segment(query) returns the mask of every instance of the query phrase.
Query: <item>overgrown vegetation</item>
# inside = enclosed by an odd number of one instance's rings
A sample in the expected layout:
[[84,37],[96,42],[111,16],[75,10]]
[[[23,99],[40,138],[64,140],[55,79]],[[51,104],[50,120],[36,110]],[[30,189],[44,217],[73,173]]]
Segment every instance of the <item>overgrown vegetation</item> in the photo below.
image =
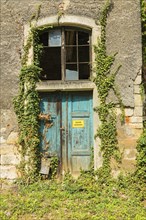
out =
[[[22,68],[20,74],[19,93],[17,97],[15,97],[14,102],[15,111],[18,117],[19,131],[19,140],[20,150],[22,158],[19,169],[22,181],[27,183],[31,183],[35,181],[39,175],[40,162],[39,141],[39,97],[36,88],[36,84],[39,80],[39,75],[41,71],[39,60],[42,50],[42,45],[39,44],[39,33],[51,27],[45,26],[38,29],[35,24],[39,16],[40,8],[39,6],[37,13],[33,16],[34,22],[30,24],[30,31],[24,49],[24,53],[22,59]],[[101,144],[100,148],[103,156],[103,165],[96,174],[98,176],[98,180],[104,183],[108,184],[107,179],[111,181],[110,175],[111,171],[110,164],[111,159],[115,158],[119,163],[121,158],[117,144],[116,115],[114,102],[107,102],[107,98],[111,89],[114,91],[119,101],[120,106],[124,115],[124,109],[120,95],[115,85],[115,78],[120,66],[116,70],[115,72],[111,72],[111,68],[114,62],[116,54],[109,56],[106,51],[106,30],[107,17],[112,5],[108,0],[105,6],[101,13],[100,21],[101,27],[101,37],[98,42],[98,46],[95,46],[96,62],[96,76],[94,79],[95,84],[96,84],[100,101],[100,105],[95,109],[98,113],[101,122],[95,138],[98,136],[101,140]],[[138,159],[138,168],[137,175],[144,174],[143,164],[145,153],[145,132],[139,143],[137,148],[140,153]],[[29,52],[33,49],[33,61],[29,65]],[[142,14],[144,14],[143,9],[142,10]],[[56,167],[54,172],[56,173]],[[91,176],[93,171],[91,170]]]
[[146,176],[146,123],[145,121],[144,126],[143,132],[138,141],[137,148],[138,153],[137,158],[137,169],[135,173],[137,181],[141,183],[141,185],[145,184]]
[[[137,149],[139,153],[137,159],[137,172],[127,177],[119,176],[117,180],[110,179],[110,160],[113,156],[120,162],[120,158],[117,146],[116,121],[115,107],[114,103],[107,103],[106,100],[110,90],[113,89],[118,97],[121,107],[123,107],[119,94],[115,88],[115,77],[119,67],[116,72],[111,73],[111,68],[116,55],[110,56],[106,55],[105,36],[106,19],[111,6],[109,2],[104,9],[100,20],[102,29],[101,36],[98,46],[95,46],[96,60],[96,68],[97,76],[95,80],[98,90],[100,101],[100,106],[95,109],[98,113],[101,121],[101,125],[97,133],[101,140],[101,149],[103,153],[103,166],[97,173],[92,169],[86,172],[82,172],[79,178],[75,181],[68,173],[61,182],[55,180],[39,181],[35,182],[38,176],[40,158],[39,151],[39,133],[38,135],[39,123],[38,119],[39,113],[39,98],[36,89],[36,82],[38,82],[41,69],[39,67],[39,57],[42,49],[38,42],[38,33],[43,29],[37,29],[34,25],[31,29],[28,39],[24,48],[24,55],[22,61],[22,67],[20,75],[19,93],[14,102],[15,110],[17,114],[20,132],[19,141],[21,148],[22,161],[21,166],[22,181],[34,184],[28,185],[16,185],[11,189],[2,191],[1,198],[1,206],[0,217],[2,220],[27,219],[45,219],[60,220],[75,219],[84,220],[89,219],[110,220],[145,220],[146,213],[145,206],[145,187],[144,183],[146,176],[146,170],[145,165],[146,161],[146,126],[138,144]],[[28,66],[28,53],[32,46],[34,47],[34,58],[32,64]],[[54,168],[53,175],[55,175],[57,170],[57,161],[55,157],[52,161]],[[106,181],[108,177],[110,181]]]
[[120,106],[122,109],[122,113],[123,111],[123,106],[122,101],[115,85],[115,77],[120,67],[120,65],[115,72],[111,72],[111,68],[114,62],[116,54],[111,56],[107,55],[106,46],[106,31],[107,17],[112,5],[108,0],[101,14],[100,20],[101,30],[101,37],[98,41],[98,45],[96,47],[95,45],[95,49],[96,59],[95,57],[96,66],[95,70],[96,72],[96,76],[94,79],[94,81],[97,87],[99,99],[100,99],[100,103],[98,107],[94,110],[98,112],[98,113],[101,124],[98,129],[96,137],[100,137],[101,143],[100,148],[102,153],[103,159],[103,163],[102,168],[98,169],[99,180],[107,181],[106,179],[110,177],[111,168],[110,167],[110,161],[113,156],[119,163],[120,159],[120,155],[119,150],[117,146],[117,138],[116,119],[115,104],[112,102],[107,103],[107,98],[111,89],[113,90],[118,98]]
[[146,1],[144,0],[140,0],[141,4],[141,14],[142,28],[142,41],[143,55],[143,65],[146,69]]
[[[144,186],[146,178],[146,122],[145,120],[144,125],[143,132],[140,137],[138,141],[137,148],[138,153],[137,156],[137,168],[135,174],[136,181],[140,183],[142,186],[143,189],[144,187]],[[142,39],[143,57],[143,73],[146,74],[146,39],[146,1],[142,0],[141,1],[141,11],[142,29]],[[143,96],[146,95],[143,91]],[[145,81],[144,86],[146,86],[145,83],[146,83]],[[146,92],[146,87],[145,90]],[[145,106],[144,107],[145,109]]]
[[112,182],[109,186],[102,184],[103,185],[98,184],[94,178],[87,172],[82,175],[78,180],[74,180],[68,175],[66,176],[64,181],[60,183],[55,181],[40,181],[26,187],[22,186],[8,191],[3,191],[1,198],[1,208],[0,217],[2,220],[27,219],[27,220],[32,219],[40,220],[45,219],[56,220],[71,220],[75,219],[80,220],[122,220],[145,220],[146,212],[143,201],[141,201],[137,191],[132,190],[128,182],[123,181],[122,179],[119,179],[118,183]]
[[[35,26],[30,23],[31,28],[28,36],[27,41],[24,47],[24,53],[22,59],[22,66],[21,71],[19,77],[19,90],[18,95],[14,99],[14,108],[18,119],[19,129],[19,138],[18,142],[21,156],[21,161],[19,166],[19,170],[22,182],[30,183],[34,182],[38,176],[39,170],[40,156],[39,141],[40,143],[39,134],[39,121],[38,116],[40,111],[39,108],[39,98],[38,94],[36,90],[36,84],[39,80],[39,76],[41,69],[39,66],[39,56],[41,52],[42,48],[38,43],[38,37],[37,32]],[[33,55],[34,53],[33,61],[29,65],[29,52],[34,48]],[[37,20],[40,8],[39,6],[36,16],[36,20]]]
[[[19,138],[18,143],[20,151],[21,157],[21,161],[19,167],[20,178],[21,182],[27,184],[35,182],[39,177],[39,173],[41,162],[40,144],[39,123],[39,118],[40,108],[39,103],[40,101],[38,92],[36,90],[36,84],[39,80],[39,77],[42,70],[40,67],[40,61],[41,55],[43,51],[43,47],[40,43],[39,34],[44,31],[52,27],[47,25],[42,27],[37,27],[36,23],[39,17],[41,5],[39,5],[36,12],[32,16],[30,20],[30,30],[28,35],[27,40],[24,46],[24,50],[21,62],[22,66],[21,71],[19,77],[19,90],[18,94],[14,99],[14,108],[18,119],[19,131]],[[57,169],[56,164],[57,164],[56,157],[51,159],[51,168],[52,166],[51,172],[53,177],[57,173]],[[32,51],[34,53],[30,59],[29,55]]]

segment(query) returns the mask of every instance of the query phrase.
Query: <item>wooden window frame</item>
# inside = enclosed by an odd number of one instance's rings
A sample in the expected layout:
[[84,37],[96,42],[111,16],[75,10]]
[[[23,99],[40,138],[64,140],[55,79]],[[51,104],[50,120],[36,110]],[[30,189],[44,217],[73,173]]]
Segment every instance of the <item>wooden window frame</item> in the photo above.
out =
[[[65,82],[70,81],[77,81],[75,82],[82,81],[89,81],[91,76],[92,76],[91,72],[92,56],[92,49],[91,44],[92,46],[91,37],[91,30],[89,30],[81,28],[70,26],[63,26],[61,27],[55,27],[52,29],[60,29],[61,31],[61,44],[60,49],[61,47],[61,78],[60,80],[48,79],[41,80],[44,81],[48,80],[51,81],[61,81]],[[66,64],[77,64],[77,68],[78,78],[77,80],[70,80],[66,79]],[[73,46],[77,48],[77,61],[75,62],[66,62],[66,48],[69,47],[73,47]],[[65,42],[65,31],[70,30],[75,31],[76,35],[76,45],[66,45]],[[79,59],[79,48],[87,46],[89,47],[89,60],[84,62],[80,62]],[[88,64],[89,66],[89,77],[86,79],[80,79],[79,76],[79,64]],[[78,42],[78,38],[79,32],[83,32],[88,33],[89,37],[89,45],[79,45]],[[49,47],[49,44],[48,46],[44,46],[44,48],[47,47]],[[49,35],[49,29],[48,32],[48,37]]]

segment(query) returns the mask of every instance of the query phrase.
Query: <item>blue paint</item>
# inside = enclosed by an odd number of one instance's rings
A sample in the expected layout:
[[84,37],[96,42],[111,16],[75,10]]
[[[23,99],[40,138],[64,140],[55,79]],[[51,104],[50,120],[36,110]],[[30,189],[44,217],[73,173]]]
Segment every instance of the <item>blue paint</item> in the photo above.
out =
[[[41,128],[40,130],[42,135],[41,140],[41,149],[45,149],[46,142],[48,143],[48,147],[47,151],[51,154],[57,154],[61,163],[62,168],[60,169],[67,171],[69,170],[73,175],[78,175],[81,169],[86,170],[89,168],[91,153],[91,148],[93,145],[93,124],[92,113],[93,109],[92,98],[92,92],[65,92],[59,93],[43,93],[41,101],[40,106],[42,114],[51,114],[51,118],[50,122],[54,124],[46,130],[46,126],[45,121],[41,120]],[[75,119],[79,121],[84,122],[84,126],[73,127],[72,123]]]
[[[45,114],[49,114],[51,115],[51,119],[49,121],[41,120],[40,124],[41,138],[41,151],[43,152],[47,151],[49,155],[58,155],[59,158],[60,156],[60,140],[58,137],[58,135],[60,131],[60,111],[57,107],[59,101],[59,97],[58,94],[53,93],[51,94],[45,94],[42,96],[40,105],[41,113]],[[47,124],[48,125],[51,124],[53,125],[49,128],[47,128]]]

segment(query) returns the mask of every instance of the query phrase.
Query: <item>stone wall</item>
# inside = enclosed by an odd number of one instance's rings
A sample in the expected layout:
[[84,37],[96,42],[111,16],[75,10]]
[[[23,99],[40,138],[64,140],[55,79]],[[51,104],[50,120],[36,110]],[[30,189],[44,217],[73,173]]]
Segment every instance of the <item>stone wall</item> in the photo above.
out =
[[[1,178],[14,179],[18,176],[16,167],[20,159],[17,148],[17,141],[18,131],[17,122],[13,107],[13,97],[17,94],[18,88],[18,76],[21,66],[21,58],[23,50],[24,38],[24,26],[29,23],[30,19],[37,9],[38,5],[41,5],[40,19],[59,14],[60,11],[67,15],[75,15],[94,19],[98,25],[98,22],[100,12],[106,0],[80,0],[63,0],[65,1],[57,0],[25,0],[21,1],[17,0],[1,0],[1,16],[2,20],[1,25],[2,29],[1,36],[1,90],[2,94],[0,98],[1,114]],[[141,35],[140,12],[140,5],[139,1],[131,0],[113,0],[113,7],[108,17],[107,30],[107,50],[109,54],[118,53],[113,67],[113,71],[118,65],[122,65],[116,77],[116,84],[120,92],[125,108],[125,113],[126,117],[124,126],[118,123],[118,136],[120,149],[123,154],[123,158],[122,169],[129,171],[133,170],[134,168],[136,153],[136,142],[142,130],[142,104],[140,92],[142,59],[141,54]],[[116,100],[116,98],[111,90],[109,100]],[[116,176],[117,168],[113,160],[112,165]]]

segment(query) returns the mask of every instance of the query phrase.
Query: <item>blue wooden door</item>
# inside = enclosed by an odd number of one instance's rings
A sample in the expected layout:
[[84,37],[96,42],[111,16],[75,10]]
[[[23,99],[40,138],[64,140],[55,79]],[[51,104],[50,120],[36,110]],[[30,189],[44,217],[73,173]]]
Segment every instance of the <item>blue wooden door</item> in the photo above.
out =
[[60,157],[61,152],[60,145],[61,147],[60,138],[60,108],[60,97],[59,93],[43,93],[41,94],[40,111],[41,111],[40,118],[40,122],[41,142],[41,152],[44,154],[42,155],[48,157],[53,156],[58,156],[59,159]]
[[74,175],[79,175],[81,169],[88,170],[90,164],[91,152],[91,148],[93,145],[93,136],[92,113],[92,92],[64,92],[60,93],[53,93],[43,94],[41,100],[41,109],[42,115],[50,114],[50,121],[48,121],[49,125],[47,127],[47,123],[45,120],[41,120],[41,148],[51,155],[57,155],[59,159],[61,166],[61,171],[69,171]]
[[90,92],[74,92],[69,95],[68,106],[68,130],[69,128],[68,135],[68,165],[70,170],[73,175],[79,175],[80,171],[80,169],[87,170],[89,169],[91,156],[91,149],[93,145],[93,135],[92,114],[92,108],[93,110],[92,101],[92,93]]

